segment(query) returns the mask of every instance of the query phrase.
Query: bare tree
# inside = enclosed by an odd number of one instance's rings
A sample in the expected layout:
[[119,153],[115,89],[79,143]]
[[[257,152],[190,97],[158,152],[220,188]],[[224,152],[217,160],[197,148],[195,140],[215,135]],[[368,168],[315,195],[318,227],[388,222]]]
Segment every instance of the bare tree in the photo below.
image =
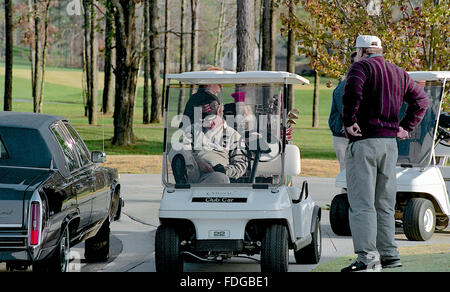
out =
[[198,57],[199,53],[198,48],[198,43],[199,39],[198,32],[198,28],[199,24],[198,21],[199,1],[197,0],[191,0],[191,71],[194,71],[198,70]]
[[136,10],[139,0],[111,0],[114,5],[115,9],[116,45],[116,67],[115,71],[116,77],[115,105],[114,114],[114,136],[111,143],[118,146],[126,146],[134,143],[136,138],[133,132],[133,121],[137,82],[139,68],[140,54],[137,43],[138,35],[136,25]]
[[237,72],[250,71],[255,69],[255,29],[254,22],[255,24],[254,5],[254,1],[250,0],[237,0],[237,24],[236,28],[237,48]]
[[44,88],[45,90],[44,81],[45,79],[46,61],[48,45],[49,23],[50,23],[49,12],[50,7],[51,3],[51,0],[47,0],[44,7],[44,39],[42,53],[42,75],[40,88],[39,99],[38,97],[39,103],[39,112],[42,112],[43,108]]
[[268,71],[275,71],[275,31],[276,27],[275,16],[275,9],[274,4],[272,0],[263,0],[263,13],[261,22],[262,38],[262,52],[261,69]]
[[160,58],[159,39],[158,26],[157,28],[159,22],[157,1],[150,1],[150,7],[149,5],[150,13],[150,56],[150,63],[151,71],[150,69],[151,87],[152,96],[151,99],[151,116],[150,123],[160,123],[161,121],[162,106],[161,89],[160,66]]
[[214,55],[214,63],[216,66],[220,64],[219,63],[221,56],[223,41],[224,20],[225,18],[225,0],[221,0],[221,8],[219,17],[218,30],[217,38],[216,43]]
[[84,11],[85,27],[85,58],[86,74],[85,78],[86,82],[86,100],[89,124],[93,125],[97,125],[98,87],[98,67],[97,63],[98,57],[98,44],[96,28],[97,21],[96,18],[96,5],[95,0],[83,0]]
[[5,77],[4,100],[4,111],[12,111],[12,95],[13,73],[13,50],[14,40],[13,35],[14,31],[13,16],[13,7],[12,0],[5,0],[5,22],[6,38],[5,57],[6,61],[5,68]]
[[144,82],[143,105],[143,124],[150,124],[149,101],[149,89],[150,67],[150,47],[149,28],[150,30],[149,23],[149,0],[144,0],[144,26],[143,30],[144,38]]
[[[314,128],[318,128],[319,126],[319,100],[320,92],[319,88],[320,84],[320,74],[319,72],[315,67],[314,72],[314,84],[313,105],[313,116],[312,127]],[[315,55],[316,59],[318,54],[317,49],[315,49]]]
[[[289,29],[288,34],[288,38],[287,61],[287,66],[286,70],[291,73],[295,73],[295,69],[296,47],[296,43],[295,34],[293,30]],[[293,85],[289,85],[288,88],[288,110],[291,111],[295,106],[295,93]],[[295,13],[295,7],[293,2],[291,0],[289,7],[289,17],[293,17]]]
[[105,17],[105,53],[104,76],[104,86],[102,102],[102,109],[105,114],[113,112],[114,102],[114,81],[113,66],[115,57],[114,40],[115,37],[114,32],[114,8],[111,2],[107,0],[105,3],[106,8]]
[[[169,40],[170,18],[170,12],[169,8],[170,2],[169,0],[165,0],[165,23],[164,28],[165,26],[164,37],[164,58],[163,79],[163,105],[166,98],[166,90],[167,80],[166,76],[169,70]],[[162,114],[164,115],[164,111]]]
[[[179,69],[180,73],[184,72],[185,70],[185,47],[184,49],[185,43],[184,41],[185,37],[185,28],[184,30],[185,24],[184,25],[185,19],[185,0],[181,0],[180,25],[180,60]],[[183,113],[184,109],[185,99],[185,95],[183,90],[180,90],[179,96],[178,113],[179,114]]]
[[32,93],[34,102],[33,111],[36,113],[40,113],[40,100],[39,100],[41,89],[42,71],[41,62],[42,64],[41,57],[42,52],[41,33],[41,18],[39,6],[40,1],[34,0],[33,4],[34,26],[34,31],[35,45],[34,49],[35,51],[34,55],[35,57],[33,83]]

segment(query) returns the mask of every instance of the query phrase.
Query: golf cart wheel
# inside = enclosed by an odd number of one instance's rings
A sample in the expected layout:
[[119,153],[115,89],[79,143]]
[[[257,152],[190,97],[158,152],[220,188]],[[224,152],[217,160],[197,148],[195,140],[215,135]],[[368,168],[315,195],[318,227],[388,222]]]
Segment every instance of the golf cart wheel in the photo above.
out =
[[316,217],[315,231],[312,234],[312,243],[307,246],[299,250],[294,253],[297,264],[315,264],[319,263],[321,257],[322,247],[322,237],[319,217]]
[[183,272],[183,259],[180,253],[180,242],[179,237],[175,229],[170,226],[162,225],[158,227],[156,232],[155,247],[155,263],[157,272],[172,272],[176,273]]
[[404,211],[403,218],[403,229],[406,236],[409,240],[416,241],[426,241],[430,239],[434,233],[435,228],[436,224],[436,219],[435,210],[432,202],[426,199],[418,198],[412,198],[407,204]]
[[336,235],[343,236],[351,236],[351,231],[349,221],[349,209],[350,207],[347,194],[341,194],[334,197],[331,204],[330,211],[330,221],[331,227],[333,231]]
[[261,272],[265,273],[280,272],[287,272],[288,270],[289,257],[288,238],[288,232],[285,226],[280,224],[272,224],[267,227],[262,243],[261,256]]

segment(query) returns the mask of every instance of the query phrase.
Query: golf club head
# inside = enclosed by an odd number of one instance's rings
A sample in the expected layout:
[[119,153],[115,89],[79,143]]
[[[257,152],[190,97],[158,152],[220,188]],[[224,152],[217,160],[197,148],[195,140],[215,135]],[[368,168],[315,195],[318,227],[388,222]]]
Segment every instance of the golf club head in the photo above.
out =
[[294,120],[299,118],[298,115],[292,112],[289,112],[288,117],[290,119]]

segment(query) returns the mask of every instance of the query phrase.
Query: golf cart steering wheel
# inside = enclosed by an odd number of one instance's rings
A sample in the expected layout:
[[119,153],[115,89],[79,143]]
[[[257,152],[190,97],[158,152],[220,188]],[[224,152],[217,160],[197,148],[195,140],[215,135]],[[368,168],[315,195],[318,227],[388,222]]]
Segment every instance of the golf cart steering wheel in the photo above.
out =
[[446,128],[439,126],[438,130],[438,134],[437,141],[438,141],[440,145],[442,145],[446,147],[450,147],[450,130],[447,128]]
[[256,133],[250,133],[248,141],[247,138],[245,144],[247,151],[255,155],[250,155],[249,159],[254,161],[258,158],[258,162],[270,162],[276,159],[281,153],[282,146],[280,140],[276,136],[270,135],[270,139],[271,143],[270,144],[267,142],[267,138],[260,134]]
[[438,130],[438,134],[437,141],[442,145],[448,147],[450,147],[450,115],[444,112],[442,112],[440,116]]

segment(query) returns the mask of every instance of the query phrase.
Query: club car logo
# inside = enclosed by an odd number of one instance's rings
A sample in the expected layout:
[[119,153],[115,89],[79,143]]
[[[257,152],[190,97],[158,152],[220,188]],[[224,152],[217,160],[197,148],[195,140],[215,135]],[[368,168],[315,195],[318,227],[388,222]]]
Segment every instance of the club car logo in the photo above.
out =
[[193,198],[192,201],[194,203],[246,203],[248,199],[244,198],[240,198],[222,197],[195,197],[197,198]]

